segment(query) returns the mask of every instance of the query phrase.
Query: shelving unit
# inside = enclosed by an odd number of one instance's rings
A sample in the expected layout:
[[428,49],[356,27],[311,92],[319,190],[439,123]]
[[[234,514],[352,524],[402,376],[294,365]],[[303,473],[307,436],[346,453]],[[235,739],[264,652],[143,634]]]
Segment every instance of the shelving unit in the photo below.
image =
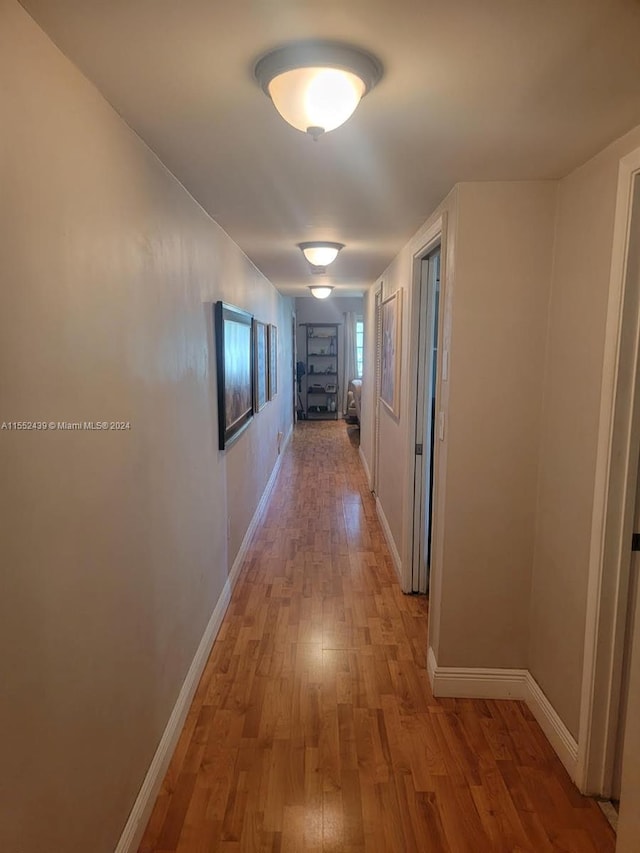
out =
[[339,394],[338,373],[339,369],[338,338],[338,324],[322,323],[307,323],[302,325],[306,327],[306,418],[316,420],[339,419]]

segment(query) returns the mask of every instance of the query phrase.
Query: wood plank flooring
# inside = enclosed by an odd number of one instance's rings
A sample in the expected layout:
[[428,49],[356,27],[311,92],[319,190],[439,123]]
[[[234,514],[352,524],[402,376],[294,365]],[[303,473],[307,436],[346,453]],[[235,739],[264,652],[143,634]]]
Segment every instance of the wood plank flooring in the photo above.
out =
[[401,594],[354,445],[343,422],[298,423],[267,511],[254,540],[143,839],[139,853],[294,853],[483,853],[487,851],[611,853],[616,838],[596,803],[578,793],[525,705],[520,702],[433,699],[426,670],[428,600]]

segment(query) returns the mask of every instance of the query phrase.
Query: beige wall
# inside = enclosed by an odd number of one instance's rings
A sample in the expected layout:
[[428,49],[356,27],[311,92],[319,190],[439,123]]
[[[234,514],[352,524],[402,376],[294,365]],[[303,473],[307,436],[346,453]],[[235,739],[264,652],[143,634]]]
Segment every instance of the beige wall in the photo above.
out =
[[[415,401],[415,391],[408,384],[408,370],[401,372],[400,395],[400,418],[395,418],[384,405],[380,405],[379,422],[379,447],[377,485],[377,496],[384,513],[403,565],[406,560],[403,550],[403,536],[407,510],[405,493],[407,480],[406,459],[409,437],[405,431],[411,400]],[[396,258],[382,276],[382,294],[383,300],[401,288],[402,334],[402,364],[406,364],[408,359],[408,330],[410,326],[410,314],[409,310],[411,287],[411,251],[403,251]],[[373,368],[370,372],[365,367],[365,373],[374,374]]]
[[544,401],[540,445],[540,466],[534,567],[531,600],[531,621],[529,669],[573,735],[577,738],[583,661],[587,585],[605,331],[619,158],[640,146],[640,127],[616,142],[559,183],[557,227],[546,356]]
[[[2,571],[0,610],[2,760],[0,766],[0,850],[14,853],[110,853],[114,849],[251,516],[275,462],[277,433],[289,429],[292,398],[283,390],[290,367],[290,302],[283,300],[14,1],[0,0],[0,262],[0,420],[130,420],[131,430],[120,432],[0,432]],[[226,454],[218,453],[211,304],[221,297],[281,325],[281,392]],[[226,515],[231,514],[231,547],[227,546]]]
[[[411,305],[411,259],[424,234],[441,209],[447,213],[447,297],[444,322],[450,333],[450,382],[441,384],[441,408],[447,413],[447,436],[440,448],[440,494],[435,498],[442,511],[442,530],[436,530],[430,640],[440,666],[528,667],[571,733],[577,737],[584,645],[586,597],[604,344],[619,159],[640,145],[639,127],[559,182],[478,184],[461,183],[382,275],[385,293],[404,287],[406,308]],[[408,529],[410,464],[400,464],[412,440],[406,403],[408,375],[403,384],[403,403],[399,423],[382,411],[379,496],[399,551]],[[373,390],[370,384],[362,392],[367,421],[362,426],[362,450],[370,466],[373,459]],[[403,371],[409,372],[408,336],[412,328],[407,311],[404,324]],[[370,334],[366,349],[366,373],[373,374],[374,342]],[[373,287],[364,300],[367,319],[373,325]]]
[[[433,225],[441,215],[446,216],[450,247],[454,244],[457,188],[453,190],[365,294],[364,305],[365,329],[365,361],[362,394],[361,450],[372,474],[374,465],[374,436],[373,425],[375,410],[374,380],[375,376],[375,290],[381,287],[384,299],[402,288],[402,363],[400,387],[400,415],[396,419],[385,406],[380,406],[379,421],[379,448],[377,483],[377,494],[403,565],[407,564],[409,557],[405,550],[407,535],[407,525],[411,524],[412,512],[407,485],[411,475],[407,468],[409,447],[414,442],[406,427],[415,408],[415,383],[408,368],[411,349],[411,332],[415,319],[412,313],[414,295],[413,280],[413,256],[424,244]],[[444,327],[448,327],[448,320],[445,316]],[[449,332],[445,331],[444,338],[448,339]],[[453,269],[453,263],[445,271]]]
[[[382,275],[385,295],[402,287],[404,296],[403,333],[403,377],[400,418],[396,421],[382,408],[380,420],[379,499],[404,562],[409,559],[406,546],[411,520],[411,468],[409,457],[411,410],[416,401],[409,366],[409,352],[414,332],[412,260],[439,214],[446,214],[443,315],[441,319],[441,350],[449,349],[449,381],[439,384],[439,408],[446,413],[445,440],[438,445],[437,525],[435,530],[430,640],[440,666],[517,667],[526,665],[528,614],[537,472],[537,450],[542,384],[542,367],[551,262],[556,188],[552,182],[460,184]],[[373,452],[370,425],[363,428],[363,451],[370,465]],[[373,291],[367,295],[367,318],[373,325]],[[364,401],[372,417],[373,396],[369,387]],[[366,355],[371,366],[374,354],[371,335]]]
[[441,627],[437,641],[439,666],[525,667],[527,662],[528,616],[534,529],[542,373],[554,225],[556,187],[553,182],[469,183],[459,185],[455,286],[452,305],[447,447],[446,499],[444,509]]

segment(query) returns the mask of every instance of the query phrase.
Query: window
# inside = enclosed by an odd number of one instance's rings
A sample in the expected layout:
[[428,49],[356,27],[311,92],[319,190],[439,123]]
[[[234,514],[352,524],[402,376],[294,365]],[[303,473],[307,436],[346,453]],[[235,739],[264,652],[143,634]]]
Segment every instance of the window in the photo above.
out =
[[356,376],[361,379],[363,374],[364,342],[364,323],[362,319],[356,319]]

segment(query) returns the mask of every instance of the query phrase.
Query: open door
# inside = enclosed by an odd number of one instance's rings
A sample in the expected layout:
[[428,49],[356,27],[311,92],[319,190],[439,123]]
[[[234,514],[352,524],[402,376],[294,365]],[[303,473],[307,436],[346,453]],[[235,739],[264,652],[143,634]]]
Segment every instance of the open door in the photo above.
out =
[[[640,849],[640,582],[640,461],[636,470],[636,496],[632,536],[627,539],[626,547],[631,549],[628,579],[628,593],[625,622],[617,732],[612,779],[612,800],[620,799],[617,853],[637,853]],[[630,227],[627,271],[629,290],[640,303],[640,172],[635,179]],[[636,403],[634,442],[635,459],[639,457],[638,446],[640,442],[640,358],[636,357],[635,385]],[[636,348],[640,350],[640,334],[636,328],[634,332]],[[624,586],[624,573],[620,581]]]
[[[618,731],[612,782],[612,802],[621,801],[620,844],[617,851],[638,851],[640,844],[640,679],[640,634],[638,627],[638,573],[640,569],[640,474],[639,470],[631,561],[629,580],[629,589],[622,674]],[[627,847],[622,846],[625,836],[629,843]]]
[[[637,605],[637,555],[631,552],[633,530],[638,531],[638,511],[636,495],[638,489],[640,446],[640,148],[620,159],[609,285],[609,306],[605,341],[592,528],[588,577],[582,693],[576,774],[576,780],[581,792],[611,798],[620,793],[620,851],[640,851],[640,685],[638,681],[640,657],[637,616],[632,629],[629,622]],[[635,841],[628,845],[635,832]]]
[[[627,629],[626,659],[624,665],[620,723],[620,746],[614,771],[614,796],[620,795],[620,814],[619,819],[617,853],[637,853],[640,847],[640,635],[638,613],[640,611],[638,574],[640,561],[640,553],[634,552],[632,562],[629,590],[629,607]],[[640,535],[640,519],[636,512],[636,535]],[[621,777],[617,775],[621,771]]]
[[416,393],[416,424],[415,445],[412,592],[428,593],[431,557],[433,477],[436,424],[436,389],[438,342],[438,322],[440,299],[440,246],[421,261],[418,344],[418,375]]
[[628,721],[632,647],[636,621],[638,585],[638,573],[640,569],[640,468],[639,466],[636,493],[636,501],[634,517],[634,532],[631,544],[632,550],[628,586],[628,595],[622,667],[618,723],[611,790],[611,799],[614,804],[619,803],[621,797],[622,783],[622,770],[626,729]]

